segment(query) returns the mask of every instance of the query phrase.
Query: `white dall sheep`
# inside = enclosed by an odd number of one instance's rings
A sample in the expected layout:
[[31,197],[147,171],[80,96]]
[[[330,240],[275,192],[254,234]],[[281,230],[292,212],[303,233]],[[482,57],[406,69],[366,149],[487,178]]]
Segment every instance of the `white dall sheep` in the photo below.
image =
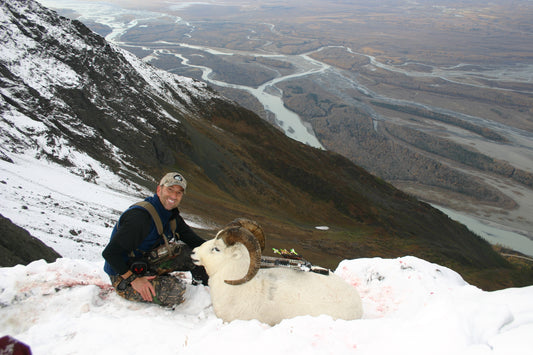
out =
[[264,234],[254,221],[240,219],[233,222],[220,231],[214,239],[207,241],[193,251],[192,258],[195,264],[204,266],[209,277],[210,294],[215,314],[224,321],[256,319],[267,324],[274,325],[285,319],[305,315],[317,316],[328,315],[336,319],[352,320],[362,317],[362,308],[360,296],[355,288],[333,273],[327,275],[284,268],[260,268],[261,260],[261,251],[264,246]]

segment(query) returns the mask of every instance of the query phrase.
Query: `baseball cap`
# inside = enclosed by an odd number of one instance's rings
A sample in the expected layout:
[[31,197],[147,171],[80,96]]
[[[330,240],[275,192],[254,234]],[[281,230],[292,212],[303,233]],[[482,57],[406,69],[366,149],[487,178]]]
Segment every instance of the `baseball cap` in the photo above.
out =
[[180,173],[176,172],[170,172],[165,175],[161,180],[159,185],[168,187],[176,185],[181,186],[185,191],[187,184],[187,183],[185,179]]

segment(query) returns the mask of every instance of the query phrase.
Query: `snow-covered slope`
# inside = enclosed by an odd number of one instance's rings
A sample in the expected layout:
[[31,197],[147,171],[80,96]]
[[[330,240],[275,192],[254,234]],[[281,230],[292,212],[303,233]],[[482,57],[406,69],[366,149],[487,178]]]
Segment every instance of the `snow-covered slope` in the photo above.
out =
[[180,115],[194,116],[195,104],[217,97],[205,84],[151,67],[129,53],[107,43],[80,23],[63,18],[32,0],[7,0],[0,3],[0,154],[0,181],[3,185],[0,191],[0,213],[63,255],[90,260],[99,260],[102,246],[107,242],[110,231],[121,211],[132,203],[152,193],[139,183],[154,181],[143,169],[159,156],[164,164],[166,157],[159,151],[170,151],[159,134],[162,128],[175,132],[181,129]]
[[[103,247],[107,244],[113,226],[124,209],[154,192],[130,183],[124,183],[122,179],[108,171],[102,170],[97,184],[85,181],[80,177],[71,173],[64,166],[22,155],[13,155],[14,162],[7,162],[0,159],[0,213],[17,225],[22,227],[63,256],[93,261],[100,260]],[[192,227],[213,230],[217,227],[209,221],[204,222],[198,216],[184,215]],[[86,156],[80,155],[78,159],[90,159]]]
[[335,321],[326,316],[314,317],[307,316],[286,320],[273,327],[254,321],[237,321],[225,323],[215,317],[210,301],[208,288],[203,286],[188,286],[186,302],[172,310],[153,305],[137,304],[122,299],[113,291],[102,269],[102,263],[63,258],[50,265],[40,260],[29,265],[0,269],[0,336],[8,334],[30,345],[34,354],[211,354],[345,354],[446,354],[494,354],[509,355],[530,354],[533,347],[533,287],[504,290],[488,293],[467,284],[453,271],[412,257],[388,260],[378,258],[343,261],[335,272],[359,289],[365,313],[363,319],[352,321]]
[[141,179],[150,180],[145,172],[130,166],[142,158],[149,160],[153,155],[152,140],[157,140],[161,125],[170,131],[179,131],[181,124],[180,119],[184,114],[193,117],[198,103],[218,97],[204,83],[171,74],[147,65],[132,54],[110,44],[78,22],[66,19],[30,0],[7,0],[1,2],[0,13],[1,46],[0,55],[0,66],[2,70],[0,77],[0,158],[10,160],[12,154],[23,154],[60,162],[72,172],[92,181],[98,180],[103,170],[112,170]]

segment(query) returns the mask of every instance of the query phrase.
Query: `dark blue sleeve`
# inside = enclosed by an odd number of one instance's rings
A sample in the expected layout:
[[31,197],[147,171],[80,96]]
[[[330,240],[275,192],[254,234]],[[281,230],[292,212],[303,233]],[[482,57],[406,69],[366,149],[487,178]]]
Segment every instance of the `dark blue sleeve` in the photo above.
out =
[[139,208],[133,208],[125,212],[119,219],[116,233],[101,254],[117,274],[121,275],[128,271],[127,256],[130,252],[136,250],[150,232],[152,223],[152,218],[146,210]]

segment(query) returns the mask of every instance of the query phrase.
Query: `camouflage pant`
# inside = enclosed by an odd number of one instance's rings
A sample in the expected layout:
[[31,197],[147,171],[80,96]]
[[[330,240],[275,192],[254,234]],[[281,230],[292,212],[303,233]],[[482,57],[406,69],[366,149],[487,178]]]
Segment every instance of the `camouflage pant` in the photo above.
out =
[[[155,291],[152,302],[153,303],[166,307],[172,307],[183,302],[184,300],[183,296],[185,292],[186,288],[185,284],[180,280],[170,275],[161,275],[150,281],[154,287]],[[121,291],[117,289],[118,284],[123,280],[119,275],[110,275],[111,281],[118,295],[130,301],[146,302],[138,292],[134,290],[132,286],[128,285],[125,290]]]
[[[193,264],[190,256],[191,250],[188,246],[184,245],[178,254],[149,265],[149,274],[158,276],[150,281],[154,287],[155,291],[155,295],[152,302],[167,307],[172,307],[183,302],[186,285],[180,280],[168,273],[175,271],[191,271],[193,276],[205,274],[203,268],[199,270],[197,266]],[[141,295],[129,285],[122,291],[117,289],[118,284],[123,280],[119,275],[110,275],[111,282],[117,293],[124,298],[132,301],[145,302]]]

